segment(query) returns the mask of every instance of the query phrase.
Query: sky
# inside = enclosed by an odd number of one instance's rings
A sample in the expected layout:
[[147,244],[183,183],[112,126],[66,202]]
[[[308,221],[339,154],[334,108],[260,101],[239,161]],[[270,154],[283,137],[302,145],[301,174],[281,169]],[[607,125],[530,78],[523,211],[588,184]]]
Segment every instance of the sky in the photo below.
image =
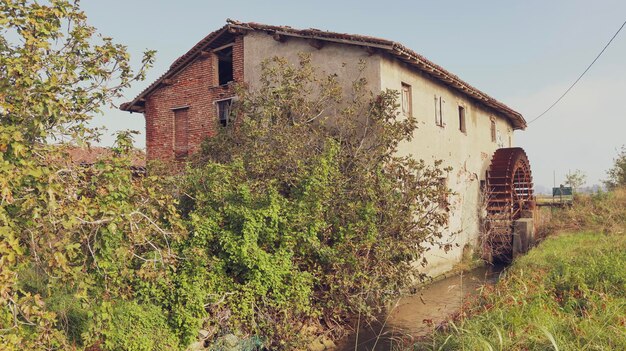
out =
[[[136,82],[116,104],[129,101],[167,70],[171,63],[209,33],[224,25],[227,18],[236,20],[375,36],[399,42],[447,69],[479,89],[523,114],[527,121],[534,119],[558,98],[591,62],[626,19],[626,0],[510,1],[431,1],[373,1],[367,0],[265,1],[127,0],[82,0],[82,5],[91,23],[103,34],[126,46],[137,62],[145,49],[157,50],[155,66],[149,71],[146,82]],[[587,185],[599,184],[603,180],[619,149],[626,141],[626,30],[625,28],[587,74],[562,101],[543,117],[529,125],[525,131],[516,131],[514,144],[524,148],[529,157],[536,186],[552,187],[555,178],[558,186],[569,171],[582,170],[587,176]],[[141,114],[131,114],[113,109],[105,109],[104,114],[93,119],[93,126],[106,125],[108,131],[102,139],[102,145],[110,145],[113,140],[112,133],[117,130],[130,129],[138,130],[137,145],[144,148],[144,121]]]

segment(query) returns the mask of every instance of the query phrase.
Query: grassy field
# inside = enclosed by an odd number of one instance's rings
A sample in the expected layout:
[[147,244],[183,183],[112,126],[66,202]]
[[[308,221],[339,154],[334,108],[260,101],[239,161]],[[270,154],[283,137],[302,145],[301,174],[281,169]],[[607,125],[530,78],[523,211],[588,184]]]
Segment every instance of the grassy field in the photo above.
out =
[[550,236],[527,255],[519,259],[507,270],[506,275],[496,286],[484,288],[477,299],[466,306],[462,312],[431,338],[415,345],[414,349],[457,350],[626,350],[626,238],[624,220],[626,197],[624,191],[602,197],[583,199],[571,209],[564,210],[552,224],[556,230],[568,227],[570,231]]

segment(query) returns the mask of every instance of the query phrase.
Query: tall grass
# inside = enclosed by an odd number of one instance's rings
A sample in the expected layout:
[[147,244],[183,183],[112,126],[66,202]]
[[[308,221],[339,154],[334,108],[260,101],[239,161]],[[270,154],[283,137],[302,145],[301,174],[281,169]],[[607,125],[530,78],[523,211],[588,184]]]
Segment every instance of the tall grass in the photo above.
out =
[[553,208],[543,208],[540,214],[541,219],[538,228],[540,236],[544,236],[565,230],[573,231],[578,230],[591,229],[603,232],[619,232],[623,231],[626,223],[626,188],[619,188],[609,192],[600,192],[593,194],[577,194],[574,199],[573,206],[565,209]]
[[578,203],[571,208],[562,210],[550,223],[553,230],[569,228],[570,232],[550,236],[527,255],[519,259],[507,270],[506,275],[496,286],[483,288],[476,300],[465,308],[458,317],[450,321],[431,337],[415,345],[413,349],[454,350],[626,350],[626,233],[626,191],[619,190],[611,193],[578,198]]

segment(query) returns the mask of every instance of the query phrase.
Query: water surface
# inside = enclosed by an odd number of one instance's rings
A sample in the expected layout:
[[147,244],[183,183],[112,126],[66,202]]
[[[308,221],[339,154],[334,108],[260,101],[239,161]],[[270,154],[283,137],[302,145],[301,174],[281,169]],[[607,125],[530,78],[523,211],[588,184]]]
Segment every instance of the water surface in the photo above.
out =
[[379,321],[361,327],[358,333],[353,333],[339,343],[338,351],[368,350],[373,351],[387,351],[392,350],[401,345],[409,345],[414,338],[430,334],[433,330],[434,326],[445,320],[449,316],[459,310],[466,301],[476,295],[477,289],[486,284],[495,284],[504,266],[487,266],[478,268],[468,272],[436,281],[422,288],[418,293],[400,298],[394,306]]

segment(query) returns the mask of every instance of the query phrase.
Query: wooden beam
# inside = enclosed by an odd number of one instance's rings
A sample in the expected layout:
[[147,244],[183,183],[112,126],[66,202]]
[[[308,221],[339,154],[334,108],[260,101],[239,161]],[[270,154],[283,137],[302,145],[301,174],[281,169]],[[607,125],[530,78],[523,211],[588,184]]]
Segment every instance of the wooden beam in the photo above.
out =
[[203,58],[207,58],[210,57],[211,53],[207,51],[201,51],[199,55],[199,57]]
[[314,39],[310,39],[308,44],[315,48],[319,50],[324,46],[324,42],[322,40]]
[[234,42],[232,42],[221,46],[211,50],[214,52],[219,51],[220,51],[229,47],[230,47],[234,46]]
[[[390,45],[371,43],[364,44],[363,42],[353,40],[328,37],[314,37],[313,39],[319,38],[326,42],[333,42],[347,44],[362,46],[370,46],[376,48],[380,48],[380,49],[392,51],[393,47]],[[277,31],[276,33],[290,37],[296,37],[308,39],[311,39],[311,36],[312,35],[306,35],[283,31]]]
[[278,41],[279,42],[284,43],[286,41],[287,37],[276,32],[274,32],[272,36],[274,40]]
[[365,47],[365,49],[369,56],[371,56],[377,53],[378,50],[377,49],[370,46],[366,46],[368,47]]
[[230,25],[228,28],[228,32],[234,34],[244,34],[250,30],[241,26]]

